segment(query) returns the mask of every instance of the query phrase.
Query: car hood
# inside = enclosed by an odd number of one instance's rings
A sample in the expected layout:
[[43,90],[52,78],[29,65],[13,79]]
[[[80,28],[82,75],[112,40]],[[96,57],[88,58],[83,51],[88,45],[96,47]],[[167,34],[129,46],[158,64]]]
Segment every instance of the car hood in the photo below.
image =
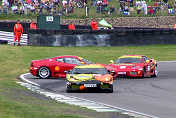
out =
[[74,75],[71,74],[67,76],[67,78],[69,81],[73,81],[72,77],[73,78],[75,79],[75,80],[80,82],[85,81],[91,80],[106,81],[110,81],[113,77],[109,74],[102,75],[100,74],[72,74]]
[[72,76],[72,77],[81,81],[85,81],[93,79],[95,75],[93,74],[75,74],[70,76]]

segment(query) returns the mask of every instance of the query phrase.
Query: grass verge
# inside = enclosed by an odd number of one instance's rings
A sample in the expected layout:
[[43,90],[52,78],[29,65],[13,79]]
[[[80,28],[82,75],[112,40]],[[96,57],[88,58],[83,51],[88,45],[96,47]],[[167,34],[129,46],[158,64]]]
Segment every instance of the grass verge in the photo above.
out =
[[17,81],[16,77],[24,73],[28,73],[28,67],[32,59],[33,60],[40,59],[57,56],[62,55],[75,55],[83,57],[93,62],[98,63],[103,63],[108,64],[111,59],[115,60],[118,57],[125,54],[139,54],[148,56],[149,58],[153,58],[157,60],[157,61],[161,61],[176,60],[176,45],[163,45],[141,46],[130,46],[108,47],[49,47],[21,46],[21,47],[5,45],[0,45],[0,66],[1,64],[0,73],[0,117],[5,118],[40,118],[38,117],[45,118],[65,118],[70,117],[74,118],[89,117],[95,117],[99,118],[104,117],[108,117],[106,118],[117,116],[120,118],[124,118],[125,116],[118,113],[112,115],[112,113],[98,113],[87,109],[69,105],[63,103],[59,103],[43,96],[34,93],[30,91],[15,83]]

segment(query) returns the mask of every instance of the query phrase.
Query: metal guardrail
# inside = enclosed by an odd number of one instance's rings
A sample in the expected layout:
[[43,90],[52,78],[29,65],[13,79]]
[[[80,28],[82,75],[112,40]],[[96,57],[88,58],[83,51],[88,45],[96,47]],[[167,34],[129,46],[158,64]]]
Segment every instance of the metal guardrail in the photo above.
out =
[[[12,45],[14,42],[14,34],[15,33],[11,32],[0,31],[0,40],[3,41],[8,41],[8,44]],[[21,42],[20,40],[21,44],[22,45],[27,45],[27,39],[28,41],[27,34],[23,34],[21,37]]]

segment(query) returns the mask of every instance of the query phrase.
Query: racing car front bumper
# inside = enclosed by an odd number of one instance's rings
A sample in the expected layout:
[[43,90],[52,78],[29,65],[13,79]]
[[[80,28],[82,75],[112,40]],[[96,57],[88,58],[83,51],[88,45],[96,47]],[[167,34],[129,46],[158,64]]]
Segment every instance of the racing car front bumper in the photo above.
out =
[[116,77],[142,77],[143,70],[132,70],[126,71],[118,70],[116,73]]
[[111,90],[113,86],[113,82],[109,83],[102,82],[97,80],[87,80],[89,81],[77,82],[73,82],[67,81],[66,83],[67,89],[75,91],[73,90]]
[[33,67],[29,67],[29,71],[32,75],[37,76],[37,72],[38,68]]

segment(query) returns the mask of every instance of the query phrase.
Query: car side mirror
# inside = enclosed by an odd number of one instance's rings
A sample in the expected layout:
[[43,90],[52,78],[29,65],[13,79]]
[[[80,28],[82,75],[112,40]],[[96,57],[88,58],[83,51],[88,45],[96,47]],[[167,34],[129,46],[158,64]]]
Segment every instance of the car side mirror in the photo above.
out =
[[113,64],[115,62],[113,60],[109,60],[111,61],[109,62]]
[[149,63],[150,61],[151,60],[146,60],[146,63]]
[[115,71],[110,71],[110,73],[113,77],[115,75]]

